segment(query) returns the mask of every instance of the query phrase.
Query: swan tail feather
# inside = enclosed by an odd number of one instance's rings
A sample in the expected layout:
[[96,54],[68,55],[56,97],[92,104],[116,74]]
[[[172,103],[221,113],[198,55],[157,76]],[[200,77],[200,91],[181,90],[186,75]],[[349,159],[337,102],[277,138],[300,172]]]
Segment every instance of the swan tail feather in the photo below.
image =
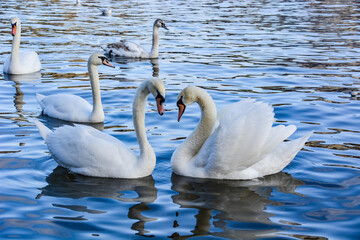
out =
[[47,138],[48,134],[52,132],[49,128],[47,128],[44,124],[37,120],[35,120],[35,123],[40,133],[40,134],[45,141],[47,140]]
[[313,131],[310,131],[310,132],[299,138],[291,141],[290,142],[286,142],[289,153],[290,154],[295,157],[295,156],[303,147],[310,137],[312,135]]
[[36,92],[36,97],[37,101],[43,110],[44,107],[43,102],[43,99],[46,97],[44,95],[37,93]]
[[258,162],[249,168],[251,170],[246,172],[251,175],[246,176],[246,178],[255,178],[264,176],[274,174],[281,171],[293,160],[296,155],[303,147],[308,140],[311,135],[312,135],[313,131],[312,131],[297,139],[288,142],[284,142],[277,147],[273,152],[261,161]]

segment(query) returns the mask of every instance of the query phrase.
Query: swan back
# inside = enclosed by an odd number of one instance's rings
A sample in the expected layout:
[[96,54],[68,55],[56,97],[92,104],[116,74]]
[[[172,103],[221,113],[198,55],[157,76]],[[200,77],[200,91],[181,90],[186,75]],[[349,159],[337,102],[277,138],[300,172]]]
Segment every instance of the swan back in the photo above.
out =
[[67,168],[72,171],[84,175],[100,177],[109,177],[132,178],[134,174],[138,174],[137,157],[128,148],[123,142],[112,136],[97,130],[90,126],[77,124],[74,126],[65,125],[57,129],[47,137],[47,145],[51,153],[60,166]]
[[103,48],[106,53],[107,54],[111,57],[113,56],[112,55],[124,57],[133,58],[149,58],[149,54],[146,50],[136,43],[130,41],[124,40],[120,40],[120,41],[116,43],[108,44],[107,47]]

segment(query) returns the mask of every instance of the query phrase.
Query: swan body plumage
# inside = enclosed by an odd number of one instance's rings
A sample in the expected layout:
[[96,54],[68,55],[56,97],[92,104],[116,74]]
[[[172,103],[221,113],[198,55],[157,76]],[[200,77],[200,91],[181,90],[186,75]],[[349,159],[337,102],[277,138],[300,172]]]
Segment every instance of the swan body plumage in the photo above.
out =
[[101,102],[99,79],[98,73],[97,66],[102,64],[107,66],[114,67],[113,65],[109,63],[107,58],[103,55],[98,53],[95,53],[89,57],[88,64],[88,69],[90,77],[93,99],[93,105],[92,105],[82,98],[78,96],[70,94],[63,94],[63,93],[46,96],[36,93],[36,97],[38,102],[42,109],[43,114],[51,117],[67,121],[80,122],[91,122],[89,123],[104,122],[104,114]]
[[159,50],[159,35],[158,30],[160,27],[164,28],[168,30],[168,29],[162,19],[158,19],[154,21],[153,29],[152,48],[150,52],[149,52],[143,48],[139,45],[133,42],[125,40],[119,40],[121,41],[115,43],[109,44],[105,47],[103,47],[104,50],[110,57],[114,55],[115,56],[123,57],[128,58],[146,58],[144,59],[153,58],[158,58]]
[[161,79],[153,79],[143,82],[139,87],[134,98],[133,109],[133,119],[135,130],[140,148],[140,156],[135,155],[123,142],[112,136],[102,132],[90,126],[78,124],[71,126],[66,125],[52,131],[36,119],[35,122],[39,130],[40,134],[45,140],[50,152],[59,165],[68,169],[73,172],[84,175],[98,177],[121,178],[138,178],[147,176],[151,174],[155,166],[156,160],[155,154],[146,137],[145,120],[145,109],[147,97],[151,92],[156,99],[159,115],[163,114],[163,103],[165,99],[165,88]]
[[7,74],[27,74],[37,72],[41,70],[41,65],[40,60],[38,55],[35,51],[29,50],[20,50],[21,25],[20,19],[18,17],[14,17],[11,19],[12,31],[12,35],[13,37],[11,54],[7,57],[4,63],[3,72]]
[[268,104],[250,99],[245,99],[225,107],[217,114],[215,105],[211,97],[205,90],[192,86],[188,86],[178,95],[179,121],[187,106],[195,102],[200,105],[201,111],[201,118],[197,127],[190,135],[174,152],[171,159],[172,170],[177,174],[191,177],[204,178],[227,179],[252,179],[261,177],[279,172],[289,164],[295,156],[302,148],[312,133],[311,132],[302,137],[292,141],[285,142],[283,141],[295,132],[296,128],[294,125],[284,126],[285,125],[272,126],[275,120],[274,115],[273,108]]

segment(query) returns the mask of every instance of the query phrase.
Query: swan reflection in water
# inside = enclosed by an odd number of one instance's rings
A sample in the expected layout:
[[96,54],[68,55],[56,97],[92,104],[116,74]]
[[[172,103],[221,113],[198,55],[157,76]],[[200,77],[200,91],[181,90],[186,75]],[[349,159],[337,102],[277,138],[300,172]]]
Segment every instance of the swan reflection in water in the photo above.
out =
[[23,114],[23,107],[25,103],[23,99],[24,99],[24,93],[21,89],[21,87],[23,83],[40,81],[41,77],[41,71],[29,74],[5,74],[3,75],[5,80],[7,81],[11,81],[15,83],[14,87],[15,87],[14,101],[14,105],[16,110],[16,114],[20,115],[19,116],[19,119],[15,119],[15,121],[27,121],[26,117]]
[[[46,179],[48,185],[40,189],[41,193],[35,198],[39,199],[44,196],[49,196],[59,198],[69,198],[76,199],[93,197],[100,198],[108,198],[129,203],[137,203],[129,208],[128,213],[128,218],[136,220],[139,220],[132,225],[131,229],[137,231],[136,235],[146,236],[145,223],[156,220],[156,219],[143,216],[142,212],[150,209],[146,204],[153,203],[157,198],[157,190],[155,187],[155,182],[152,176],[136,179],[121,179],[103,178],[89,177],[72,173],[58,165]],[[53,204],[52,206],[70,209],[72,211],[102,214],[106,214],[108,210],[92,210],[85,206],[81,206]],[[132,191],[136,193],[137,197],[124,197],[125,191],[127,192]],[[67,217],[53,217],[59,219],[70,219]],[[79,220],[85,220],[83,218]]]
[[150,61],[152,65],[153,75],[151,76],[155,77],[159,77],[159,63],[157,58],[153,59],[150,59]]
[[42,114],[40,114],[39,118],[40,118],[42,123],[43,123],[49,128],[53,130],[62,126],[67,125],[74,126],[74,124],[82,125],[86,125],[91,126],[96,129],[100,131],[103,131],[104,129],[104,122],[94,123],[74,123],[69,121],[65,121],[60,119],[53,118]]
[[174,222],[174,232],[171,238],[179,239],[197,236],[208,235],[233,239],[254,239],[268,235],[272,237],[274,232],[278,232],[281,226],[269,220],[276,214],[267,211],[267,206],[273,204],[278,204],[270,199],[274,190],[279,192],[296,194],[295,191],[297,187],[305,183],[292,177],[286,173],[281,172],[260,179],[247,181],[207,179],[184,177],[173,173],[171,178],[172,184],[172,190],[179,192],[172,196],[173,202],[180,205],[183,208],[189,208],[198,210],[197,216],[195,214],[196,223],[190,235],[182,235],[177,232],[183,232],[181,228],[182,224],[181,211],[176,213],[178,216]]

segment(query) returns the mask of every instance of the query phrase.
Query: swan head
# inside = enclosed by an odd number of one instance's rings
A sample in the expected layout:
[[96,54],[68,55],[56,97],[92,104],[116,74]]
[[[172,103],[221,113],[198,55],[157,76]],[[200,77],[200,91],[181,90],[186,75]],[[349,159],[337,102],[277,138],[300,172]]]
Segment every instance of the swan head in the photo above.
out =
[[108,60],[108,58],[104,56],[105,55],[99,53],[95,53],[90,56],[88,61],[88,65],[105,65],[110,67],[115,68]]
[[158,113],[161,115],[165,114],[164,113],[163,103],[165,102],[165,88],[164,84],[162,80],[157,78],[156,78],[149,80],[148,88],[149,90],[156,100]]
[[156,21],[155,19],[154,25],[155,27],[160,28],[161,27],[167,30],[169,30],[166,26],[163,20],[159,19],[157,19]]
[[192,104],[197,101],[198,96],[196,93],[198,88],[194,86],[189,86],[185,88],[179,93],[179,94],[177,98],[178,114],[178,120],[179,122],[181,118],[184,112],[185,112],[186,106],[188,106]]
[[12,36],[15,36],[17,32],[18,31],[20,31],[17,29],[20,29],[21,23],[19,18],[15,16],[16,17],[12,17],[11,20],[11,24],[12,30],[11,32]]

